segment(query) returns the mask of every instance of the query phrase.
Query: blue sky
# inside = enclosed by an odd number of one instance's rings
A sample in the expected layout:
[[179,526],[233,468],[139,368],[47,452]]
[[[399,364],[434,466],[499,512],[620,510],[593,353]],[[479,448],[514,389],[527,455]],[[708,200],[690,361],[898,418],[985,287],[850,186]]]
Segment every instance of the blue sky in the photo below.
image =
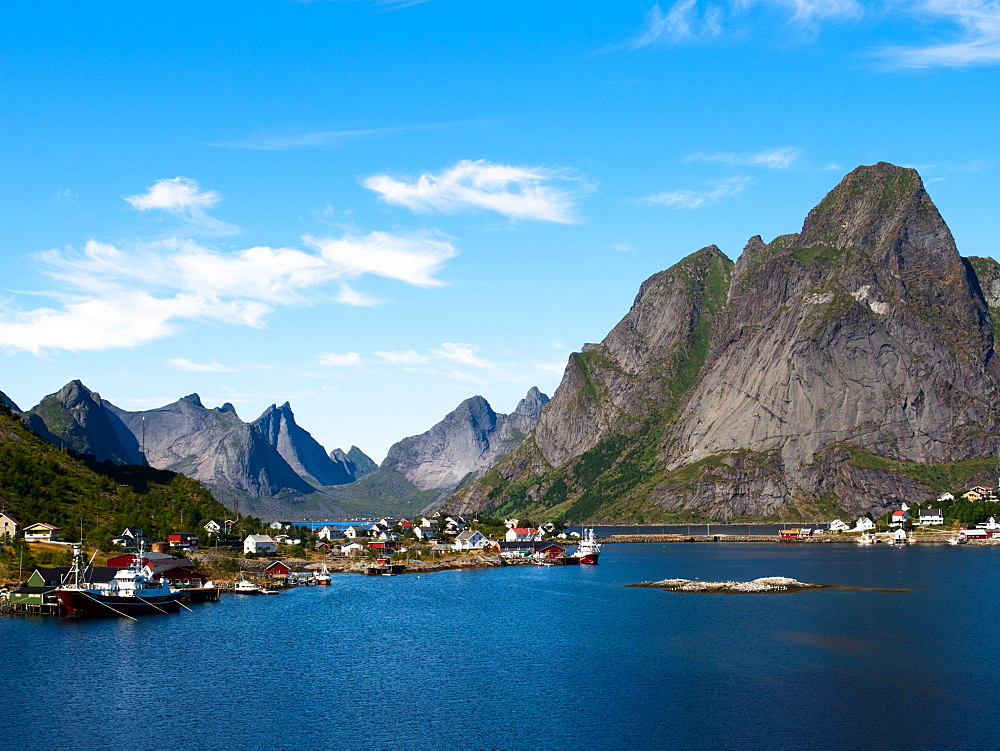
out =
[[424,431],[463,399],[478,393],[506,413],[533,384],[552,394],[569,352],[602,338],[627,310],[642,280],[705,245],[716,243],[734,260],[750,236],[797,232],[807,211],[853,167],[883,160],[918,168],[965,255],[995,255],[1000,234],[1000,74],[1000,3],[980,0],[744,0],[568,4],[480,0],[261,2],[8,2],[0,8],[0,241],[4,272],[0,290],[0,387],[25,409],[75,377],[125,409],[154,408],[196,391],[210,407],[229,401],[249,421],[271,404],[290,400],[299,422],[329,449],[356,444],[379,461],[394,440]]

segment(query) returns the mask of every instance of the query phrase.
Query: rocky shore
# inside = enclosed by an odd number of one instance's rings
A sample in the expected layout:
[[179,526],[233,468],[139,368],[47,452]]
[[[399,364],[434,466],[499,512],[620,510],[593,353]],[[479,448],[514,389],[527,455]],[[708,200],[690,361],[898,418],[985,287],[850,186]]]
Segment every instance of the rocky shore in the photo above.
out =
[[[703,535],[653,534],[618,534],[599,539],[601,543],[669,543],[692,542],[760,542],[775,543],[782,542],[776,534],[761,535],[743,535],[725,534]],[[828,543],[835,544],[856,543],[856,537],[836,535],[819,535],[813,537],[792,541],[796,544],[821,544]]]
[[810,589],[826,588],[830,585],[803,583],[791,578],[783,577],[765,577],[746,582],[728,581],[706,581],[682,579],[669,579],[653,582],[644,582],[625,586],[663,589],[669,591],[683,592],[732,594],[794,592]]

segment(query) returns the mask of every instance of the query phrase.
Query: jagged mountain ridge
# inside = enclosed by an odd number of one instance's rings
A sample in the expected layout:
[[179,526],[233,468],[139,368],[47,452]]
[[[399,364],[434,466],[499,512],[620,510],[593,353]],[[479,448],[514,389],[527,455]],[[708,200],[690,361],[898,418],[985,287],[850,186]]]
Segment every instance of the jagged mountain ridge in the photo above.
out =
[[469,477],[479,474],[519,444],[535,425],[542,408],[549,398],[533,386],[510,415],[496,413],[482,396],[474,396],[466,400],[425,433],[403,439],[390,448],[380,468],[397,472],[420,490],[438,490],[443,498]]
[[900,499],[928,499],[949,478],[994,471],[1000,443],[1000,370],[994,353],[994,315],[1000,291],[1000,270],[993,259],[961,259],[950,232],[914,171],[883,163],[854,170],[809,213],[800,232],[765,243],[752,237],[735,265],[712,245],[644,282],[631,311],[596,348],[571,356],[558,391],[543,411],[534,435],[478,482],[448,501],[457,510],[528,508],[569,519],[782,516],[809,511],[881,512]]

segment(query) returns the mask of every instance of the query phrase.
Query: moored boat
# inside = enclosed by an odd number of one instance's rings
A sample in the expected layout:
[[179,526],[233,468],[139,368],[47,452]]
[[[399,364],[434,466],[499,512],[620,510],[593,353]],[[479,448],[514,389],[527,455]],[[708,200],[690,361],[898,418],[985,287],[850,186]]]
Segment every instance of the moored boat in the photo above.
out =
[[589,529],[584,529],[579,546],[572,556],[578,563],[591,565],[598,564],[600,550],[600,546],[596,539],[593,528]]
[[332,578],[329,572],[325,561],[324,560],[322,570],[314,576],[314,582],[318,585],[330,585],[332,581]]
[[262,590],[261,586],[241,577],[235,582],[234,589],[235,594],[250,594],[252,595],[261,594]]
[[119,571],[110,582],[88,582],[87,573],[90,569],[90,564],[85,564],[80,543],[74,543],[74,563],[63,584],[56,588],[56,593],[69,615],[124,616],[129,617],[147,614],[177,612],[180,607],[181,592],[173,590],[166,581],[153,579],[143,567],[143,546],[134,554],[132,565]]

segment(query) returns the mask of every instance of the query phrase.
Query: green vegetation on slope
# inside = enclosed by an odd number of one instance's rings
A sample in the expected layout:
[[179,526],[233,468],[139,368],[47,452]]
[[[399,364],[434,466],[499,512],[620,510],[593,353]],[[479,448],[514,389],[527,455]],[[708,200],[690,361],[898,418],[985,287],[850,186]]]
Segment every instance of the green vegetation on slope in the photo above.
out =
[[66,454],[29,431],[7,408],[0,405],[0,503],[23,524],[46,522],[60,527],[63,539],[78,540],[82,524],[84,538],[92,542],[105,543],[121,534],[125,526],[141,526],[152,539],[164,539],[169,531],[197,531],[208,518],[225,518],[226,511],[199,482],[171,472],[142,467],[105,464],[89,465]]

